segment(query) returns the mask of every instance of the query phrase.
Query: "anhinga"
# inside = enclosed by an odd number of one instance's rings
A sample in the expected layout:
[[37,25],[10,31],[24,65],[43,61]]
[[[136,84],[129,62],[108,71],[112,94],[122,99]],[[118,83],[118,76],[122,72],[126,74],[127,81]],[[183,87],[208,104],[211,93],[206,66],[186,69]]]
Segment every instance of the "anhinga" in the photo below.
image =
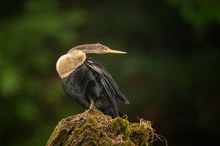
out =
[[68,53],[64,55],[59,58],[56,64],[56,69],[58,73],[61,78],[63,87],[67,94],[73,98],[77,102],[87,109],[91,109],[94,106],[105,114],[115,117],[120,116],[120,114],[118,110],[117,101],[121,101],[126,104],[130,104],[128,100],[120,91],[118,86],[111,76],[102,65],[95,61],[90,58],[86,58],[86,54],[93,53],[100,54],[111,53],[122,54],[126,54],[126,52],[114,50],[111,49],[106,46],[99,44],[87,44],[83,45],[80,45],[73,48],[68,51]]

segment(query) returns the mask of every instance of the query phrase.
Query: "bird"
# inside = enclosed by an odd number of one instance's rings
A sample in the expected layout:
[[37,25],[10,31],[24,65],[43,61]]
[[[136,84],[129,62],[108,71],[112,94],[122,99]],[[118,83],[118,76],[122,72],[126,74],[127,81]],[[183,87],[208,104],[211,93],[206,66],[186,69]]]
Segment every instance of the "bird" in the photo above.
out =
[[87,55],[92,53],[97,54],[105,54],[109,53],[120,54],[127,54],[123,51],[114,50],[102,44],[97,43],[95,44],[85,44],[74,47],[67,52],[67,53],[63,55],[57,60],[56,65],[56,70],[58,74],[61,79],[61,83],[66,93],[75,101],[87,109],[87,112],[94,107],[98,109],[104,113],[104,114],[109,115],[114,118],[123,115],[119,112],[118,105],[118,101],[119,101],[125,104],[129,104],[129,100],[125,96],[119,89],[119,87],[110,74],[102,65],[90,57],[87,57]]

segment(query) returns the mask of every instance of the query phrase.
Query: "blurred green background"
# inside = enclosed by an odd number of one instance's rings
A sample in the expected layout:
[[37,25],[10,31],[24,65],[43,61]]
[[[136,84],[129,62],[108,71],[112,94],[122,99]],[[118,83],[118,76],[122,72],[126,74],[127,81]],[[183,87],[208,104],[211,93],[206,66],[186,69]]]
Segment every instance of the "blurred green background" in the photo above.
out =
[[[119,85],[121,90],[130,100],[130,105],[120,105],[121,111],[129,116],[129,121],[138,122],[137,117],[144,118],[153,122],[153,126],[157,133],[163,135],[171,146],[213,145],[218,139],[219,130],[220,95],[220,2],[216,0],[159,0],[155,1],[149,0],[136,1],[126,0],[115,1],[65,0],[1,0],[0,5],[0,131],[0,145],[9,146],[16,146],[45,145],[53,129],[59,120],[70,115],[82,112],[84,109],[65,94],[61,86],[60,81],[55,69],[56,60],[71,48],[77,45],[88,43],[102,43],[114,49],[127,51],[128,55],[91,55],[105,66]],[[159,142],[154,145],[166,145]]]

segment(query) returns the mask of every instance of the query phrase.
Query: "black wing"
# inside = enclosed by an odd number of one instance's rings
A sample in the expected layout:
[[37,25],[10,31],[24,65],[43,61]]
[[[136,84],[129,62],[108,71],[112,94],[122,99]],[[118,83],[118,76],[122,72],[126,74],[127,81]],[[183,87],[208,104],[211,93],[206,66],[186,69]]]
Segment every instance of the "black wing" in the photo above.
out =
[[119,100],[125,103],[125,104],[129,104],[129,102],[127,98],[121,93],[118,86],[109,73],[98,63],[92,60],[86,60],[85,63],[89,68],[98,73],[100,77],[100,81],[105,90],[108,95],[111,102],[116,112],[117,113],[118,113],[118,109],[116,100]]

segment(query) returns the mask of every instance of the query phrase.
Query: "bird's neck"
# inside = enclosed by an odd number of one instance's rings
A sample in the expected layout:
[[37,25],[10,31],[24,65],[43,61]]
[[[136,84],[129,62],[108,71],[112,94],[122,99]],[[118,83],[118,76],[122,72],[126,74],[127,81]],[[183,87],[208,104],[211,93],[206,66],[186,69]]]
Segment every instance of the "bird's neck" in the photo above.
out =
[[74,71],[81,65],[83,64],[86,58],[85,52],[84,54],[83,52],[79,50],[72,51],[70,55],[69,53],[64,55],[59,58],[56,64],[56,69],[58,73],[61,78],[65,78],[66,77]]

